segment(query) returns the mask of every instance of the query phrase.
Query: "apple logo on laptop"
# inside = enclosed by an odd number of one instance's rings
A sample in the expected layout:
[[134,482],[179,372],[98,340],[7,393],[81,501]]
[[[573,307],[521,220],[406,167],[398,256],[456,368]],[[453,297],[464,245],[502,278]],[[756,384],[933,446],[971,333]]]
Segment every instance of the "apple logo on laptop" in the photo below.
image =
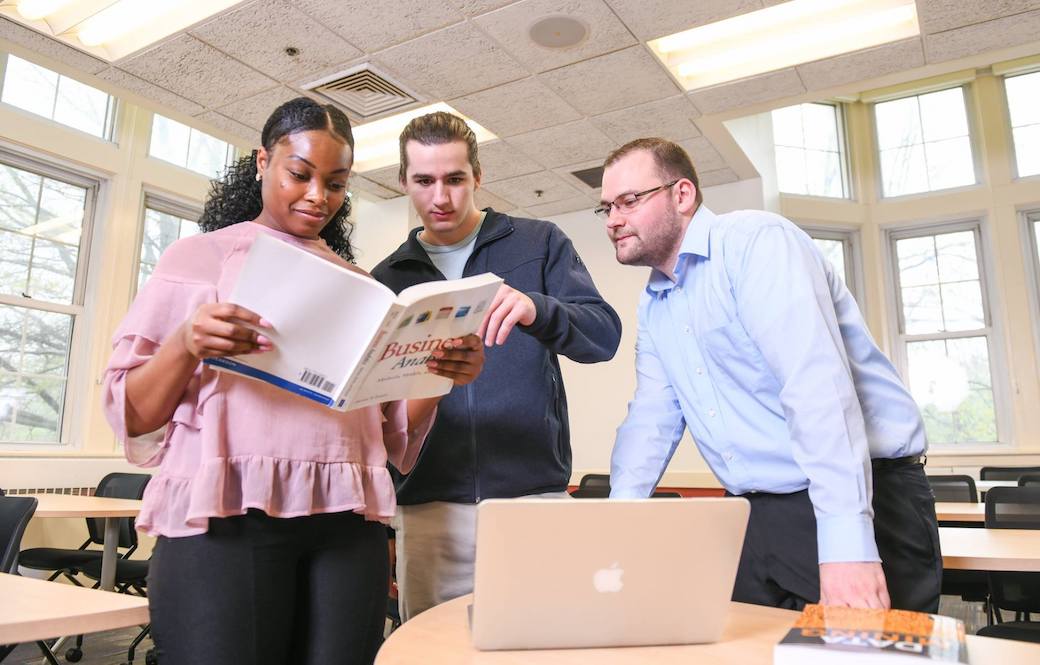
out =
[[593,585],[597,592],[604,593],[616,593],[621,591],[623,586],[622,576],[625,571],[619,567],[618,562],[614,562],[609,568],[603,568],[596,571],[593,576]]

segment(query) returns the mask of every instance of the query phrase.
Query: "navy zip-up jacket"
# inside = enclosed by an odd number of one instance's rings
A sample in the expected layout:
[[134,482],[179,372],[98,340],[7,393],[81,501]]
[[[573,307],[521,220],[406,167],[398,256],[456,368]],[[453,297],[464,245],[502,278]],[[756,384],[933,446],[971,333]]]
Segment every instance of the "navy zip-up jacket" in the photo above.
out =
[[[515,327],[505,345],[488,348],[482,374],[468,386],[456,387],[440,401],[436,419],[413,470],[406,476],[395,475],[398,503],[408,505],[439,501],[474,503],[485,498],[500,498],[566,490],[571,476],[571,453],[566,399],[557,353],[584,364],[612,359],[620,342],[621,322],[613,308],[604,301],[568,237],[551,222],[516,218],[488,209],[462,276],[493,272],[534,301],[537,312],[533,325]],[[419,283],[445,279],[416,239],[420,229],[414,229],[405,243],[371,271],[374,277],[396,292]]]

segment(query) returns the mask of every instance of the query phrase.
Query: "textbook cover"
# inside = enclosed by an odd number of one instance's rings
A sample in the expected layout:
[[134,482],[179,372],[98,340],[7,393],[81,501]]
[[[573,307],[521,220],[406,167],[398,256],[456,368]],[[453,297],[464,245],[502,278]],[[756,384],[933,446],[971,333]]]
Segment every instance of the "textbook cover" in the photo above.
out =
[[257,330],[272,340],[273,351],[204,360],[205,364],[217,370],[264,381],[337,410],[344,411],[398,399],[430,397],[446,394],[452,387],[451,379],[430,374],[425,365],[431,354],[447,340],[475,333],[503,280],[490,272],[458,280],[439,281],[416,285],[397,295],[375,280],[335,264],[262,232],[256,237],[228,300],[251,310],[272,324],[271,330]]
[[912,665],[916,663],[968,663],[964,624],[956,618],[909,611],[821,606],[813,604],[806,606],[794,626],[774,649],[774,665],[812,665],[818,663],[869,665]]

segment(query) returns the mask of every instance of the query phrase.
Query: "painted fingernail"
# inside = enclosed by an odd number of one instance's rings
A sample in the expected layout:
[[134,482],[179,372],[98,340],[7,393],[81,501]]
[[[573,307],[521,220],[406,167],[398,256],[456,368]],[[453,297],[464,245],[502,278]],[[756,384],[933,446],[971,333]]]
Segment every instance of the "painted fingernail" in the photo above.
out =
[[264,318],[260,318],[259,321],[259,325],[262,327],[272,327],[270,322]]
[[431,360],[427,363],[429,367],[437,367],[438,365],[437,361]]
[[258,335],[256,339],[256,343],[261,346],[271,346],[271,340],[267,337],[262,335]]

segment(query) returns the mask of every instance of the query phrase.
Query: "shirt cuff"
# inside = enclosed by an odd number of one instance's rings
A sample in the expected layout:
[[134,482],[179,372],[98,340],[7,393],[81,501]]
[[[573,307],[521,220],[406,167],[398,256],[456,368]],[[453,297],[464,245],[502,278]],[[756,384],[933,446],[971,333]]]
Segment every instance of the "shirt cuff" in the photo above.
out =
[[846,562],[880,562],[880,557],[876,545],[872,519],[866,515],[834,516],[822,519],[817,514],[817,532],[819,563]]

